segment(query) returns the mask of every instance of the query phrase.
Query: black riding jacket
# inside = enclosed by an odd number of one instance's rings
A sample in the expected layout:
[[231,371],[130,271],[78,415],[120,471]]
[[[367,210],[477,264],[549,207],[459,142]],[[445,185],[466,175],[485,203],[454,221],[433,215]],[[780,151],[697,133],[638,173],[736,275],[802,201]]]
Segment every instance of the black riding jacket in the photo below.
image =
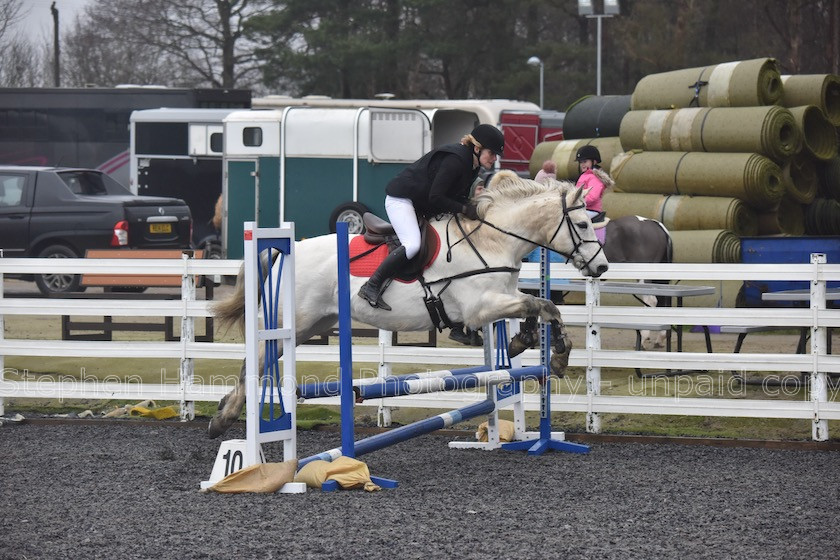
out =
[[409,166],[387,184],[386,193],[391,196],[411,199],[417,213],[427,218],[442,213],[460,213],[469,196],[469,190],[478,173],[478,167],[473,168],[473,147],[468,145],[450,144],[431,151]]

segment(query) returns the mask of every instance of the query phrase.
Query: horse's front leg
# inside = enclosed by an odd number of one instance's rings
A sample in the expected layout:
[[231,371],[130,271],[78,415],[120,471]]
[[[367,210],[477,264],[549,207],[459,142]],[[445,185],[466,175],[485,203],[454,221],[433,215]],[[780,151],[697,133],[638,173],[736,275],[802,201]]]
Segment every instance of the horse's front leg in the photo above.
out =
[[511,357],[517,356],[526,349],[535,346],[539,339],[537,329],[537,318],[547,321],[551,321],[552,326],[551,335],[552,344],[555,353],[550,364],[552,373],[561,377],[567,365],[569,356],[572,346],[560,313],[555,304],[548,300],[519,292],[515,294],[484,293],[481,302],[480,322],[487,323],[503,318],[516,317],[526,318],[523,330],[515,336],[510,343],[508,352]]

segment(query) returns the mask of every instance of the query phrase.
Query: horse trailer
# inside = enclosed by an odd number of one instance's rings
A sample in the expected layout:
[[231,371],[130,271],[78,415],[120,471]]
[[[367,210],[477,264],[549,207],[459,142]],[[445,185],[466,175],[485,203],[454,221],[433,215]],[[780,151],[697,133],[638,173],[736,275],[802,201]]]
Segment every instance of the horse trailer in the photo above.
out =
[[[253,219],[262,227],[274,227],[282,221],[295,221],[298,237],[309,237],[335,231],[335,221],[349,221],[351,233],[361,232],[361,214],[370,211],[384,217],[384,187],[391,178],[430,149],[456,142],[480,122],[502,127],[507,145],[500,166],[527,176],[528,162],[535,145],[547,139],[562,137],[562,113],[543,111],[530,102],[502,100],[340,100],[318,97],[295,98],[272,96],[253,100],[254,110],[223,110],[167,109],[136,111],[132,116],[131,189],[138,194],[164,194],[185,199],[193,210],[196,246],[234,259],[242,256],[242,223]],[[214,205],[220,193],[224,195],[221,232],[210,225]]]
[[235,109],[179,109],[164,108],[135,111],[130,116],[130,158],[129,187],[134,194],[173,197],[183,199],[191,209],[194,224],[193,243],[195,248],[204,250],[206,255],[212,258],[221,256],[222,240],[219,232],[212,224],[216,202],[222,191],[223,163],[223,119]]

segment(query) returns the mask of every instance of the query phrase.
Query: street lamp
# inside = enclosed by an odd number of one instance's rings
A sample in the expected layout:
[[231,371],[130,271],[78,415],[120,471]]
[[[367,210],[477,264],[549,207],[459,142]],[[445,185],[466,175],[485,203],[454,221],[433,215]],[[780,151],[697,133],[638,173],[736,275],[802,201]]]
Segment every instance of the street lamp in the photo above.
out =
[[601,48],[602,26],[602,19],[614,16],[620,14],[619,0],[603,0],[603,14],[594,14],[593,0],[578,0],[578,7],[579,15],[589,18],[595,18],[597,22],[597,72],[596,95],[601,96]]
[[539,66],[540,73],[539,76],[539,82],[540,102],[539,105],[542,110],[544,106],[544,64],[541,59],[535,56],[531,56],[526,63],[531,66]]

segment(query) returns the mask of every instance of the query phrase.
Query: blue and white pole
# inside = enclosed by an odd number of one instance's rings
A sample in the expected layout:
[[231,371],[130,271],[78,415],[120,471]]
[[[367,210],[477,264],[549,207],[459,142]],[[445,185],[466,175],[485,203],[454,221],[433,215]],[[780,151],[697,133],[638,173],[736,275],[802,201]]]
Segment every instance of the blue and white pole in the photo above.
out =
[[[489,399],[452,411],[448,412],[378,434],[355,443],[355,455],[359,456],[423,435],[445,428],[466,420],[491,413],[495,407],[495,403]],[[299,461],[300,468],[313,460],[324,460],[330,462],[342,456],[343,452],[341,448],[336,448],[319,454],[305,458]]]

